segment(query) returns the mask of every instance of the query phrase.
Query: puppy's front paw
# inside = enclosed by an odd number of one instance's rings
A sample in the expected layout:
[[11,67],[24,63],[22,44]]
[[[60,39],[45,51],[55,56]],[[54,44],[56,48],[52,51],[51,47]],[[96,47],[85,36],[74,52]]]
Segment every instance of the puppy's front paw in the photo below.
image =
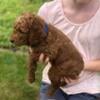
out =
[[29,83],[33,83],[35,80],[35,75],[29,75],[28,78]]

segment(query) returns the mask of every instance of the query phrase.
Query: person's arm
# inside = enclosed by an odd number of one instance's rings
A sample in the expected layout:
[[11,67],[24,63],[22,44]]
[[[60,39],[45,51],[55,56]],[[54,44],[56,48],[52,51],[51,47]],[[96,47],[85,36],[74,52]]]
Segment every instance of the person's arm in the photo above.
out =
[[48,14],[47,3],[44,3],[39,9],[37,13],[37,15],[41,17],[42,18],[47,22],[49,21],[47,17],[48,17]]
[[84,70],[93,71],[95,71],[100,72],[100,59],[96,59],[98,60],[94,60],[86,62],[85,63]]
[[[96,59],[98,60],[94,60],[86,62],[85,61],[84,70],[90,71],[94,71],[92,72],[96,71],[94,72],[100,72],[100,59]],[[77,83],[78,82],[78,78],[74,80],[70,79],[68,79],[64,78],[65,82],[69,84],[73,83]]]

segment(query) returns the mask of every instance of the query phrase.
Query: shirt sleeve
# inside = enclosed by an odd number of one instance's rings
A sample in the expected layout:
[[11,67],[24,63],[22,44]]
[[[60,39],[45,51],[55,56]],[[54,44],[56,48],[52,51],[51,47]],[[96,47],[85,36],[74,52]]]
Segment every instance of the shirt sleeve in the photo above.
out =
[[37,14],[47,22],[48,22],[48,17],[47,19],[48,15],[48,13],[47,9],[48,11],[47,4],[48,3],[44,3],[40,8]]

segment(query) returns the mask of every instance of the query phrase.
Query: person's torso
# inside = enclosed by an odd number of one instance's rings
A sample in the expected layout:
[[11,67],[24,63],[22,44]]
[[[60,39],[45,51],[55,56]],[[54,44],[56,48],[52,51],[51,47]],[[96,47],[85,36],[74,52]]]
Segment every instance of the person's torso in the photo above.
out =
[[[84,61],[87,61],[95,59],[99,59],[100,57],[100,27],[99,29],[100,22],[99,17],[100,19],[100,7],[98,10],[92,18],[85,22],[80,24],[76,24],[71,22],[64,14],[63,9],[61,5],[60,0],[55,0],[49,3],[46,3],[44,8],[47,9],[47,15],[43,15],[45,16],[44,18],[45,20],[45,17],[47,22],[52,24],[59,29],[67,36],[68,36],[79,51],[82,54]],[[80,78],[78,82],[74,84],[69,84],[71,85],[65,86],[68,88],[61,88],[67,93],[72,94],[80,92],[83,92],[96,93],[100,92],[100,87],[99,83],[100,77],[99,73],[95,72],[85,71],[83,71],[80,76]],[[49,63],[44,70],[43,73],[43,81],[49,83],[50,83],[47,73],[49,69],[50,65]],[[41,17],[41,14],[40,15]],[[66,52],[65,53],[66,55]]]

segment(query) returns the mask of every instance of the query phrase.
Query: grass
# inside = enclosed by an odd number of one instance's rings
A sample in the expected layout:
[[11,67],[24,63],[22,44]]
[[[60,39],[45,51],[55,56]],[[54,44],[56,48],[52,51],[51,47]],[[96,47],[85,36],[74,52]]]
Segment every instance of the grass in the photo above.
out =
[[[35,79],[37,79],[35,83],[31,85],[26,81],[27,79],[27,52],[16,52],[16,53],[9,50],[0,49],[0,100],[37,100],[38,93],[40,85],[42,68],[40,63],[38,66],[38,70],[36,74],[37,78]],[[21,14],[22,12],[26,12],[26,11],[30,12],[34,12],[36,13],[41,5],[42,4],[42,0],[0,0],[0,48],[3,47],[9,47],[11,45],[9,39],[10,41],[10,36],[12,32],[12,29],[13,23],[17,16]]]
[[27,81],[26,76],[27,78],[27,65],[26,67],[27,63],[27,55],[26,53],[16,52],[16,53],[11,51],[5,50],[0,50],[0,100],[38,100],[35,98],[37,98],[40,85],[41,77],[40,78],[41,74],[41,70],[43,70],[39,67],[41,66],[39,63],[38,68],[38,70],[36,74],[37,74],[36,81],[34,84],[30,85]]
[[10,45],[9,39],[10,37],[11,32],[12,34],[12,28],[14,21],[18,15],[19,15],[23,12],[34,12],[36,13],[41,5],[42,4],[42,0],[9,0],[11,1],[7,0],[0,0],[0,46],[6,46]]

